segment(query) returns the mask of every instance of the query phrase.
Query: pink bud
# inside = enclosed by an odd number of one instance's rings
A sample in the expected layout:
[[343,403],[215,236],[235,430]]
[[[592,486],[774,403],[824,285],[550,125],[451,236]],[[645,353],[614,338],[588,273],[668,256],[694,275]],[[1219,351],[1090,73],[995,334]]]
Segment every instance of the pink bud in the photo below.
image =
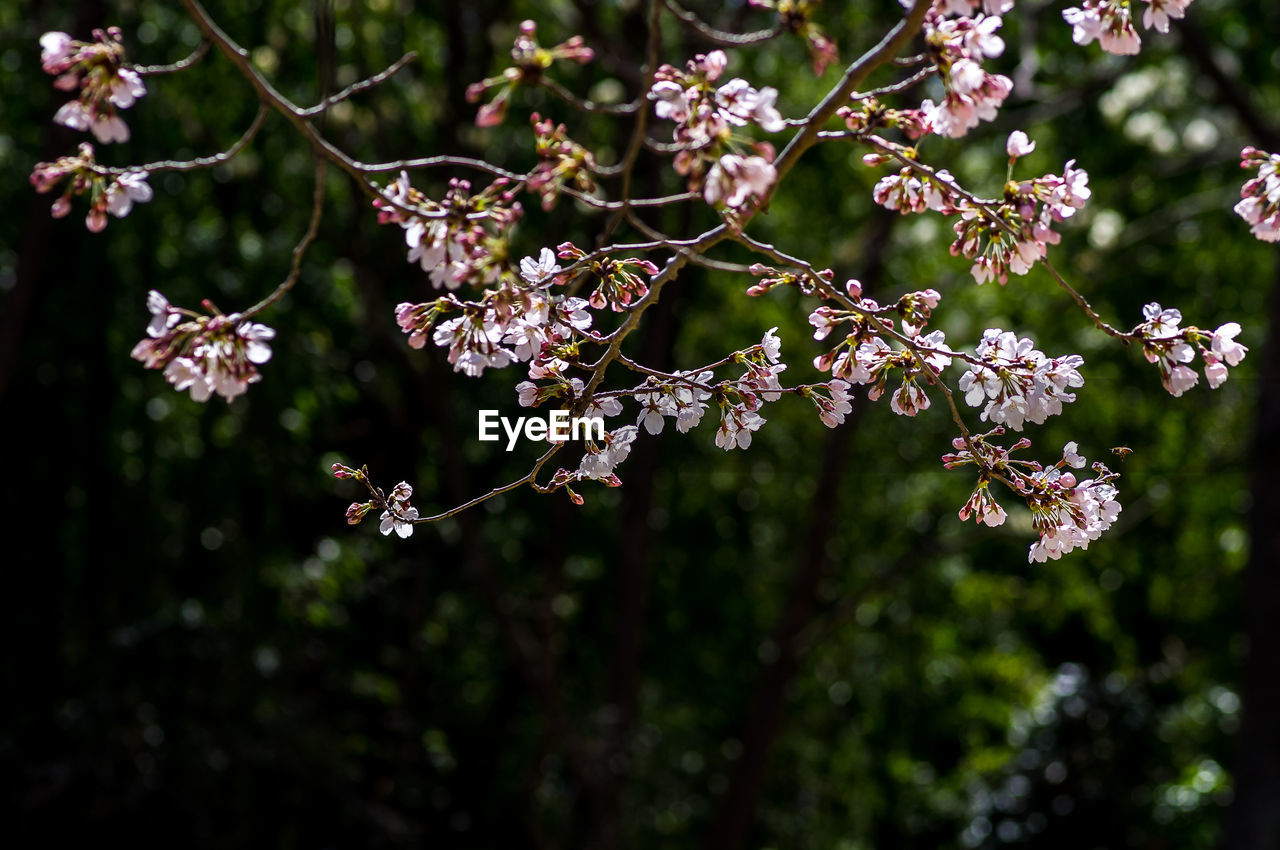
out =
[[501,124],[505,116],[506,106],[505,100],[501,96],[490,103],[484,105],[478,110],[475,122],[478,127],[492,127]]

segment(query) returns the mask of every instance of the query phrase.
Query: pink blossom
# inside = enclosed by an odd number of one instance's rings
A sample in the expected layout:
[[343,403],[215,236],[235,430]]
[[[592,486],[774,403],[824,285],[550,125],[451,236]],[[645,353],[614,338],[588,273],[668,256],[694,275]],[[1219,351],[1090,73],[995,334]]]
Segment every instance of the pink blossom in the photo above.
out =
[[759,429],[767,420],[743,405],[723,404],[721,410],[721,423],[716,435],[715,444],[726,451],[736,448],[747,449],[751,445],[753,432]]
[[147,174],[143,172],[128,172],[117,177],[107,191],[107,209],[113,215],[119,218],[127,216],[135,202],[141,203],[150,201],[153,197],[153,191],[147,183]]
[[1034,151],[1036,146],[1035,142],[1030,141],[1026,133],[1020,130],[1014,130],[1009,136],[1007,141],[1006,148],[1009,157],[1013,159],[1025,156]]
[[1073,27],[1073,40],[1080,45],[1086,45],[1097,39],[1105,51],[1119,55],[1134,55],[1140,51],[1141,40],[1132,24],[1129,0],[1085,0],[1080,7],[1071,7],[1062,12],[1063,19]]
[[110,85],[110,101],[119,108],[127,108],[133,105],[138,97],[146,95],[146,89],[140,76],[131,69],[121,68]]
[[1192,0],[1144,0],[1148,5],[1143,15],[1143,26],[1148,29],[1156,29],[1163,34],[1169,32],[1169,19],[1182,19]]
[[1257,169],[1257,175],[1241,187],[1241,201],[1235,205],[1234,211],[1248,223],[1254,236],[1262,241],[1273,242],[1280,241],[1280,155],[1259,150],[1249,145],[1241,151],[1241,167],[1245,169]]
[[1214,353],[1207,353],[1203,355],[1204,363],[1204,371],[1207,382],[1211,389],[1216,389],[1222,385],[1228,378],[1228,368]]
[[701,57],[701,65],[707,80],[713,82],[718,79],[726,68],[728,63],[727,56],[723,50],[715,50]]
[[520,269],[521,275],[528,283],[537,284],[545,282],[562,270],[556,260],[555,253],[549,248],[543,247],[537,259],[526,257],[520,261]]
[[717,161],[708,174],[704,191],[704,197],[708,204],[715,205],[722,202],[729,208],[742,208],[751,196],[763,198],[769,191],[776,179],[776,172],[772,164],[760,156],[742,156],[735,154],[726,154]]
[[414,521],[420,518],[417,509],[409,505],[413,490],[407,482],[400,482],[393,490],[386,504],[386,509],[381,513],[379,530],[384,535],[388,535],[394,530],[397,535],[402,538],[407,538],[412,535],[414,528]]
[[1235,342],[1235,338],[1241,331],[1240,325],[1234,321],[1222,325],[1213,333],[1211,345],[1213,353],[1233,367],[1238,365],[1248,351],[1247,347]]
[[93,118],[79,100],[66,102],[56,112],[53,121],[74,130],[83,131],[89,130],[93,123]]
[[118,115],[101,113],[94,117],[91,130],[100,143],[122,142],[129,141],[130,133],[126,124]]
[[73,40],[70,35],[64,32],[53,31],[44,33],[39,40],[42,50],[41,60],[44,69],[47,73],[58,74],[65,70],[67,63],[78,51]]
[[614,474],[614,469],[628,457],[633,443],[638,433],[636,426],[624,426],[605,434],[604,445],[598,445],[593,442],[589,442],[579,466],[579,474],[584,477],[607,482]]

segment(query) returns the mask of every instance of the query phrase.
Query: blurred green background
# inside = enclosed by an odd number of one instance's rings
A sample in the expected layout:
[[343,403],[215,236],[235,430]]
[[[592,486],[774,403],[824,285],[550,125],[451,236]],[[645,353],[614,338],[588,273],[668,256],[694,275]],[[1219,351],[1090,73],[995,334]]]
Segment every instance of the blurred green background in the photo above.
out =
[[[1017,82],[1001,118],[961,141],[929,140],[925,156],[983,195],[1001,191],[1008,130],[1025,128],[1039,145],[1017,176],[1057,172],[1070,157],[1090,172],[1093,200],[1065,226],[1054,262],[1110,322],[1127,327],[1156,299],[1203,328],[1238,319],[1251,354],[1223,388],[1170,399],[1141,355],[1096,333],[1043,272],[978,289],[936,215],[898,219],[869,201],[878,177],[853,146],[826,144],[808,153],[751,232],[865,284],[882,302],[930,285],[944,293],[934,321],[958,347],[992,326],[1020,330],[1048,354],[1083,353],[1086,385],[1062,416],[1027,432],[1043,460],[1073,438],[1092,460],[1126,444],[1120,523],[1087,551],[1029,567],[1030,517],[1001,493],[1012,520],[994,531],[957,521],[973,480],[939,465],[953,432],[942,403],[910,422],[859,396],[848,425],[831,433],[802,400],[782,400],[748,452],[721,453],[710,418],[689,435],[640,436],[617,490],[586,486],[584,507],[522,489],[401,541],[342,521],[359,487],[327,476],[334,460],[369,464],[384,487],[407,478],[424,513],[447,508],[526,472],[538,450],[474,440],[477,409],[513,411],[522,369],[490,370],[478,381],[452,374],[440,350],[410,351],[391,314],[396,302],[430,298],[430,284],[349,180],[330,169],[326,216],[297,288],[262,320],[279,331],[262,381],[234,403],[195,404],[127,356],[146,328],[145,292],[156,287],[178,305],[246,308],[282,280],[310,209],[312,165],[302,140],[276,115],[242,158],[212,171],[154,176],[156,198],[96,236],[83,229],[83,206],[56,222],[26,180],[34,164],[71,152],[80,137],[49,122],[64,97],[40,70],[38,35],[118,23],[138,63],[176,61],[200,42],[177,2],[14,2],[0,8],[0,420],[6,455],[0,781],[11,848],[110,838],[150,847],[746,848],[1277,847],[1280,761],[1266,660],[1278,595],[1251,522],[1276,541],[1274,411],[1259,405],[1276,253],[1234,215],[1242,144],[1266,146],[1280,103],[1280,16],[1273,5],[1198,0],[1190,32],[1144,33],[1144,53],[1124,60],[1072,44],[1058,4],[1022,3],[1006,23],[1007,54],[989,64]],[[520,19],[536,17],[544,45],[581,32],[599,60],[555,73],[572,90],[606,100],[636,93],[647,24],[639,2],[332,2],[232,0],[208,8],[290,98],[305,105],[416,50],[422,59],[384,86],[330,112],[326,136],[365,162],[436,153],[479,155],[517,171],[532,167],[530,111],[570,123],[570,134],[616,160],[631,123],[580,116],[538,92],[520,91],[502,128],[477,130],[464,86],[500,70]],[[777,324],[793,382],[817,380],[806,316],[816,303],[789,290],[750,300],[745,278],[690,267],[669,288],[627,350],[650,365],[685,369],[755,342]],[[148,95],[125,114],[134,140],[97,149],[108,165],[205,155],[227,147],[250,124],[257,102],[227,62],[213,54],[191,72],[148,80]],[[787,37],[762,49],[731,51],[730,73],[779,88],[783,115],[802,116],[838,76],[812,77],[801,41]],[[603,221],[564,202],[547,215],[530,196],[513,250],[518,257],[571,238],[588,245]],[[893,21],[895,2],[828,3],[818,16],[848,62]],[[729,2],[689,4],[727,30],[767,27],[771,15]],[[649,222],[683,236],[715,222],[696,204],[651,214]],[[679,190],[668,161],[646,156],[636,176],[642,195]],[[668,18],[662,58],[677,64],[708,45]],[[438,198],[450,177],[476,175],[432,170],[413,183]],[[749,254],[724,246],[714,256],[751,263]]]

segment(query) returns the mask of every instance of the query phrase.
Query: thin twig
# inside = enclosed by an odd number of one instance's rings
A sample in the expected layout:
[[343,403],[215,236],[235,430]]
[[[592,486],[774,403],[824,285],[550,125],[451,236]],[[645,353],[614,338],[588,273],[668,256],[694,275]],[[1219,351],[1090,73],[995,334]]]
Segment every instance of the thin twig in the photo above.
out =
[[594,114],[623,115],[634,114],[642,108],[644,103],[643,94],[637,99],[625,104],[603,104],[579,97],[557,82],[544,76],[538,79],[538,85],[583,112]]
[[313,195],[313,206],[309,223],[304,235],[293,251],[290,269],[286,278],[272,293],[242,313],[243,318],[249,318],[264,310],[276,302],[295,285],[300,276],[302,260],[308,248],[316,238],[323,212],[325,183],[327,160],[317,155],[315,159],[315,187]]
[[703,38],[719,46],[739,47],[757,44],[773,39],[784,32],[780,22],[775,22],[774,26],[766,30],[737,34],[716,29],[705,22],[694,13],[685,9],[673,0],[661,0],[662,4],[679,20]]
[[206,37],[197,48],[187,57],[174,63],[148,66],[133,66],[133,70],[140,76],[144,77],[165,75],[179,72],[196,64],[204,58],[208,51],[211,43]]
[[410,63],[417,60],[419,54],[411,51],[379,73],[367,79],[355,83],[343,90],[327,98],[315,106],[299,110],[301,115],[308,116],[319,114],[324,112],[331,107],[356,94],[376,86],[389,79]]
[[537,460],[529,473],[516,480],[492,490],[446,511],[429,517],[420,517],[412,522],[416,525],[436,522],[449,518],[495,497],[514,490],[526,484],[541,492],[548,489],[537,484],[536,478],[541,469],[549,459],[557,453],[566,444],[557,442]]
[[937,72],[936,67],[932,65],[921,70],[909,77],[897,83],[863,92],[856,92],[851,96],[851,100],[859,101],[872,97],[878,97],[890,94],[900,93],[909,89]]
[[262,126],[268,111],[267,106],[260,106],[251,125],[240,138],[227,150],[214,155],[183,161],[166,160],[142,165],[123,168],[102,166],[92,168],[96,173],[114,175],[140,171],[150,173],[170,171],[183,172],[207,168],[223,164],[237,156],[254,138]]

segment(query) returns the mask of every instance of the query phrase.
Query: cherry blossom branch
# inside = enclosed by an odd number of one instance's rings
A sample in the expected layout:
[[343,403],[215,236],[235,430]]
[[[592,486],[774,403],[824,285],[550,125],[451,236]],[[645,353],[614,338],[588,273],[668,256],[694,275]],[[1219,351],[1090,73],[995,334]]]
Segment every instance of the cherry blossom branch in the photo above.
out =
[[[648,293],[638,302],[619,327],[607,337],[608,348],[598,361],[590,367],[593,371],[585,390],[574,409],[575,415],[580,415],[587,407],[593,394],[603,380],[609,364],[619,356],[622,342],[638,325],[641,315],[659,299],[662,290],[669,281],[675,278],[688,260],[686,252],[680,252],[653,278]],[[701,235],[689,246],[692,252],[702,253],[729,236],[730,232],[728,225],[722,224]]]
[[780,22],[775,22],[774,26],[766,30],[737,34],[716,29],[704,21],[694,13],[685,9],[673,0],[660,0],[661,4],[667,8],[675,17],[703,38],[710,42],[719,46],[734,47],[748,46],[765,42],[778,36],[784,32]]
[[[858,136],[865,143],[891,156],[909,169],[948,186],[949,190],[968,201],[986,218],[1015,239],[1019,239],[1019,234],[990,208],[999,202],[981,199],[961,187],[955,181],[940,178],[937,171],[906,156],[896,147],[873,135]],[[1134,334],[1118,330],[1102,319],[1083,296],[1072,286],[1065,279],[1045,257],[1037,261],[1048,271],[1062,289],[1068,293],[1097,328],[1107,334],[1128,344],[1134,339]]]
[[701,200],[701,194],[694,192],[686,192],[662,197],[628,200],[609,201],[600,199],[567,186],[561,188],[561,192],[595,209],[615,211],[620,211],[635,207],[663,207],[682,202]]
[[[620,353],[617,362],[621,365],[638,373],[658,378],[671,383],[681,383],[708,392],[713,392],[713,385],[704,384],[686,375],[665,372],[644,366]],[[720,364],[701,367],[690,371],[696,375],[729,361],[725,360]],[[632,395],[636,392],[644,392],[641,388],[623,392],[623,394]]]
[[[976,463],[994,476],[999,477],[998,471],[985,467],[975,446],[970,432],[955,402],[949,386],[942,380],[940,372],[928,364],[925,358],[926,354],[939,354],[972,362],[978,362],[964,353],[922,346],[914,339],[898,332],[884,322],[875,314],[861,307],[825,280],[810,263],[782,252],[771,245],[760,242],[741,232],[734,236],[735,240],[747,247],[776,261],[795,266],[803,270],[827,296],[851,311],[860,314],[876,329],[877,333],[890,337],[909,349],[931,384],[938,386],[946,400],[953,420]],[[1012,484],[1000,478],[1012,488]]]
[[775,164],[778,182],[795,164],[803,153],[817,141],[817,135],[869,75],[873,71],[887,62],[918,33],[932,0],[915,0],[906,14],[882,39],[877,45],[854,62],[847,68],[841,80],[807,116],[802,130],[796,134],[784,149]]
[[483,160],[467,157],[446,155],[405,159],[378,163],[366,163],[358,161],[351,162],[364,175],[442,167],[458,167],[474,169],[498,177],[502,177],[516,181],[525,181],[528,175],[523,175],[507,170]]
[[[372,197],[383,197],[376,187],[371,183],[360,165],[326,139],[311,123],[303,110],[278,91],[274,86],[250,61],[248,51],[233,40],[210,16],[198,0],[182,0],[183,5],[197,26],[218,48],[255,90],[260,100],[285,117],[310,143],[314,149],[356,180],[364,192]],[[410,214],[420,214],[415,210],[404,207],[389,199],[384,200]]]
[[[627,216],[628,223],[659,244],[677,252],[687,250],[681,247],[679,241],[654,229],[629,210]],[[702,255],[690,253],[686,251],[687,257],[692,263],[706,268],[734,273],[749,273],[751,268],[747,265],[718,260]]]
[[316,238],[323,212],[325,181],[328,161],[317,155],[315,162],[315,183],[311,216],[306,232],[293,251],[289,273],[272,293],[242,313],[242,318],[247,319],[264,310],[276,302],[295,285],[300,276],[302,260],[308,248]]
[[300,114],[307,116],[319,114],[354,95],[374,87],[388,80],[405,67],[419,58],[416,52],[410,51],[384,70],[373,76],[355,83],[343,90],[325,99],[320,103],[308,108],[299,110]]
[[536,478],[542,467],[563,447],[565,443],[554,443],[535,463],[529,473],[505,485],[495,488],[484,494],[443,512],[429,517],[421,517],[413,520],[413,525],[437,522],[449,518],[498,496],[516,489],[526,484],[539,492],[549,492],[551,488],[537,484]]
[[[802,129],[792,138],[775,163],[776,179],[761,203],[762,209],[785,175],[795,164],[803,153],[816,142],[817,133],[873,70],[886,62],[914,36],[921,25],[932,0],[914,0],[912,7],[878,44],[853,62],[846,70],[840,81],[810,112]],[[609,348],[592,367],[593,372],[583,397],[575,407],[575,414],[584,411],[591,396],[602,382],[608,366],[619,355],[622,342],[636,327],[642,314],[657,300],[667,282],[674,278],[688,261],[686,252],[682,251],[654,278],[647,295],[639,301],[616,331],[608,336]],[[699,237],[689,248],[689,253],[703,253],[734,233],[727,224],[722,224]]]
[[168,64],[145,66],[133,65],[133,71],[142,77],[157,76],[180,72],[200,62],[206,55],[212,42],[206,37],[190,55],[181,60]]
[[96,173],[107,175],[121,175],[133,172],[143,172],[152,173],[169,171],[184,172],[208,168],[223,164],[233,159],[254,139],[261,128],[268,113],[267,106],[260,106],[251,125],[240,138],[228,150],[206,157],[199,157],[191,160],[181,161],[166,160],[142,165],[123,168],[102,166],[95,165],[92,170]]

